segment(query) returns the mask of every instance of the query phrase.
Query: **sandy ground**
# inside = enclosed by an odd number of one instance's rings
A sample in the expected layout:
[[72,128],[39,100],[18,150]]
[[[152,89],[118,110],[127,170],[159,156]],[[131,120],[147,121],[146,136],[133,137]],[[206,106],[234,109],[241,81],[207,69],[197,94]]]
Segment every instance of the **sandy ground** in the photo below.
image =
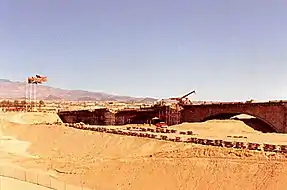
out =
[[0,119],[6,121],[19,124],[34,124],[49,123],[53,123],[61,121],[61,120],[57,114],[53,113],[35,113],[31,112],[27,113],[23,112],[18,113],[12,112],[0,112]]
[[33,184],[18,180],[10,178],[4,177],[0,177],[0,189],[3,190],[35,190],[51,190],[50,188],[46,188],[38,185]]
[[283,145],[287,144],[287,135],[285,134],[271,133],[263,133],[259,131],[257,131],[246,125],[241,121],[237,120],[211,120],[213,121],[209,121],[201,123],[184,123],[176,126],[170,127],[180,130],[191,130],[195,133],[198,134],[203,137],[214,139],[235,139],[227,136],[243,136],[248,138],[246,139],[241,139],[241,141],[264,143],[282,144]]
[[[0,155],[1,161],[12,163],[28,168],[32,168],[46,171],[57,176],[62,180],[75,185],[81,185],[92,188],[101,189],[186,189],[269,189],[286,189],[287,181],[287,160],[284,155],[269,155],[259,152],[247,151],[189,144],[162,141],[87,131],[79,130],[62,126],[56,126],[34,125],[33,115],[16,115],[12,117],[2,114],[0,136],[2,132]],[[209,121],[204,123],[184,124],[173,127],[179,130],[193,130],[200,136],[219,138],[226,138],[230,135],[245,135],[249,141],[266,141],[284,143],[287,136],[276,134],[265,134],[255,131],[239,121]],[[40,120],[54,121],[55,116],[38,115],[34,117]],[[4,141],[14,141],[10,144]]]

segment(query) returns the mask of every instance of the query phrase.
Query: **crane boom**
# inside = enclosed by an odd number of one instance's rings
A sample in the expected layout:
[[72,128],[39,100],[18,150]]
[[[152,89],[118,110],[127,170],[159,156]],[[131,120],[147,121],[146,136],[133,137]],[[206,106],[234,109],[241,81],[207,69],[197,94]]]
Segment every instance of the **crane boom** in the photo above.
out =
[[196,93],[194,89],[193,91],[190,92],[180,98],[181,99],[183,99],[190,95],[194,93]]
[[181,97],[173,98],[169,98],[170,100],[174,100],[178,101],[179,104],[185,104],[186,102],[190,102],[190,100],[186,99],[188,100],[183,100],[186,98],[190,95],[197,92],[194,91],[196,90],[194,90],[190,92]]

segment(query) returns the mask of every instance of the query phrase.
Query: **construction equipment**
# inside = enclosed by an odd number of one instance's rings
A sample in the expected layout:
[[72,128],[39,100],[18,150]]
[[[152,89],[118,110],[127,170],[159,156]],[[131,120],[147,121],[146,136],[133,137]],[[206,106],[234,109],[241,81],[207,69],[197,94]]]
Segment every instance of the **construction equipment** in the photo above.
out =
[[158,128],[167,128],[169,126],[164,122],[160,122],[154,125]]
[[152,124],[156,126],[156,128],[165,128],[169,126],[165,123],[165,122],[160,119],[156,117],[155,117],[153,118],[152,119]]
[[187,97],[192,94],[197,92],[194,91],[196,90],[194,90],[190,92],[181,97],[171,98],[168,99],[171,100],[175,100],[179,102],[179,104],[183,104],[190,103],[190,101]]

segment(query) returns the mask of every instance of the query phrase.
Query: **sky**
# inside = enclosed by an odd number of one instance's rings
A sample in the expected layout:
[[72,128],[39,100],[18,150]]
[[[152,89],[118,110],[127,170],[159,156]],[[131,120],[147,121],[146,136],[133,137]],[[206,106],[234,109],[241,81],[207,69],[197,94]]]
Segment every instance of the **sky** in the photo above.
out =
[[23,81],[29,76],[40,74],[48,77],[47,85],[67,89],[77,89],[140,97],[153,97],[162,98],[179,96],[196,89],[197,94],[190,96],[191,100],[216,100],[227,101],[248,100],[287,99],[287,21],[286,0],[199,0],[68,0],[0,0],[0,78]]

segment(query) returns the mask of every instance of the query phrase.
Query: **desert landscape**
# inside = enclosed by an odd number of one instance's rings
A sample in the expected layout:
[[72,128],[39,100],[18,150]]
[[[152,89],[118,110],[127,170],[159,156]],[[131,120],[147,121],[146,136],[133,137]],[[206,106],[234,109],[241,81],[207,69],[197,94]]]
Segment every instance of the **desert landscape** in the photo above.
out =
[[[285,109],[285,102],[264,102],[253,103],[253,101],[239,102],[210,102],[190,101],[187,97],[196,91],[191,91],[183,96],[155,101],[151,98],[116,97],[105,94],[96,94],[89,92],[63,90],[45,86],[41,86],[36,92],[35,98],[21,97],[25,90],[23,83],[1,80],[0,84],[6,88],[15,89],[13,97],[9,99],[2,97],[0,117],[0,134],[1,140],[0,149],[1,165],[13,166],[44,173],[68,185],[72,185],[78,189],[157,189],[266,189],[285,189],[287,173],[287,145],[286,134],[277,132],[273,129],[286,130],[280,128],[280,119]],[[152,123],[154,117],[158,117],[162,122]],[[241,114],[232,114],[238,112],[251,113],[251,115]],[[258,118],[251,116],[253,114],[264,119],[259,122]],[[267,114],[279,110],[281,114]],[[216,117],[208,117],[212,111]],[[70,189],[66,187],[53,189]],[[64,98],[68,93],[69,99]],[[52,94],[47,93],[48,89]],[[207,120],[202,120],[206,116]]]
[[207,190],[287,190],[287,63],[287,20],[286,1],[248,1],[212,0],[202,1],[190,0],[182,1],[144,0],[140,1],[54,0],[0,0],[0,42],[0,190]]
[[[31,112],[25,113],[6,112],[0,114],[1,120],[1,162],[46,172],[69,184],[92,189],[232,189],[285,189],[287,176],[286,157],[285,153],[280,153],[254,150],[219,147],[195,143],[164,141],[164,140],[110,133],[106,132],[79,129],[62,124],[54,125],[45,125],[41,123],[54,123],[59,121],[58,115],[54,113],[35,113]],[[169,127],[170,130],[175,129],[178,133],[186,131],[192,131],[195,138],[218,139],[236,141],[235,136],[242,136],[244,141],[287,144],[286,135],[282,134],[263,133],[255,130],[246,125],[242,121],[234,120],[213,120],[201,123],[184,123]],[[110,130],[130,128],[153,128],[153,126],[143,125],[105,126],[106,130]],[[91,128],[101,126],[89,126]],[[185,134],[178,136],[185,137]]]

